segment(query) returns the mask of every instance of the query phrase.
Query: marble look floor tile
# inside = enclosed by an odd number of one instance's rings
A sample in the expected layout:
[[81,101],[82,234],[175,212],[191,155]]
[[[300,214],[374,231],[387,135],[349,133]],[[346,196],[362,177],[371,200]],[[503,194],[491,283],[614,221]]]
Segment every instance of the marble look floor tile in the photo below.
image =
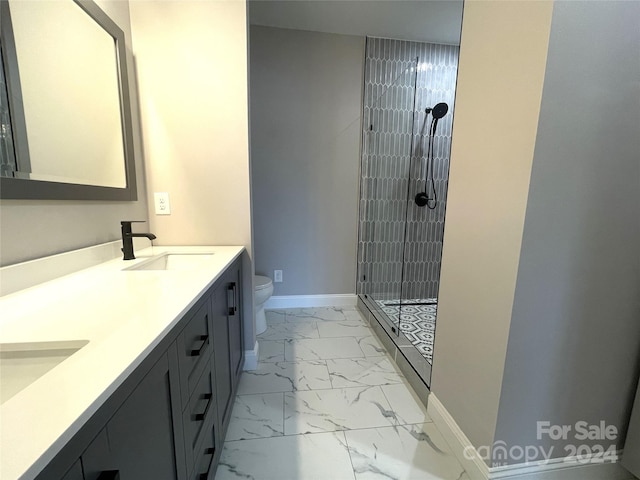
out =
[[341,337],[337,338],[323,338],[313,339],[291,340],[285,342],[285,361],[312,360],[320,360],[336,358],[354,358],[365,357],[363,353],[354,337]]
[[357,480],[388,479],[453,480],[463,479],[466,474],[440,433],[433,424],[423,424],[348,431],[345,434]]
[[216,480],[353,480],[355,479],[343,431],[313,434],[239,441],[225,443],[215,477]]
[[320,338],[343,337],[353,336],[356,337],[360,337],[373,335],[373,332],[363,320],[343,320],[345,321],[323,322],[318,322],[317,326]]
[[388,354],[388,352],[375,335],[370,335],[372,336],[358,337],[355,339],[363,352],[365,356],[369,357],[380,356],[384,356]]
[[286,318],[286,310],[265,310],[265,317],[268,325],[271,325],[280,323],[284,323]]
[[286,322],[292,322],[308,320],[317,321],[341,321],[353,319],[357,320],[361,318],[360,314],[356,311],[354,307],[315,307],[311,308],[304,308],[286,309],[287,315]]
[[257,336],[258,340],[277,340],[300,339],[315,339],[319,338],[318,330],[316,326],[316,322],[302,322],[300,323],[277,323],[268,326],[265,332]]
[[331,388],[331,384],[328,370],[324,361],[293,362],[259,363],[256,370],[243,372],[238,387],[238,395],[262,393],[287,392],[302,390],[322,389]]
[[345,316],[346,320],[360,320],[366,323],[368,323],[367,319],[361,313],[357,308],[356,306],[351,306],[353,307],[343,307],[342,310]]
[[283,417],[284,393],[270,393],[268,394],[246,395],[237,395],[234,405],[225,441],[229,441],[280,436],[284,435]]
[[265,340],[259,339],[259,362],[284,362],[284,340]]
[[402,383],[403,378],[399,371],[388,357],[372,357],[364,359],[330,359],[326,361],[330,376],[331,382],[334,388],[383,385]]
[[380,387],[384,393],[394,413],[399,424],[414,424],[432,422],[431,418],[427,415],[426,408],[420,401],[410,386],[404,383],[389,385],[384,385]]
[[305,433],[385,426],[394,424],[395,417],[380,387],[375,387],[346,388],[327,390],[317,390],[305,392],[285,393],[285,435]]

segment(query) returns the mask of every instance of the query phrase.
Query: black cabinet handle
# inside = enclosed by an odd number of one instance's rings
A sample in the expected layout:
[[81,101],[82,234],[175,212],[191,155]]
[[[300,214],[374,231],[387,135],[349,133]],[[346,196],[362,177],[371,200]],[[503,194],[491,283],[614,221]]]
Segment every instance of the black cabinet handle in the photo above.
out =
[[115,470],[110,470],[112,471],[105,471],[101,472],[97,480],[120,480],[120,478],[119,471]]
[[228,316],[234,316],[237,310],[236,303],[236,283],[234,282],[227,287],[227,294]]
[[208,400],[205,408],[204,412],[200,413],[194,415],[194,419],[197,421],[201,421],[204,420],[207,414],[212,402],[212,394],[205,394],[202,398]]
[[[206,480],[208,479],[212,463],[213,463],[213,456],[209,463],[206,474],[205,472],[199,475],[199,480]],[[215,448],[206,448],[204,452],[205,455],[214,455],[215,451]]]
[[198,348],[192,349],[190,352],[190,356],[197,356],[201,355],[202,351],[207,343],[208,343],[209,337],[208,335],[201,335],[199,339],[201,343]]
[[237,285],[234,281],[233,286],[233,301],[234,315],[237,311],[238,300],[237,295]]

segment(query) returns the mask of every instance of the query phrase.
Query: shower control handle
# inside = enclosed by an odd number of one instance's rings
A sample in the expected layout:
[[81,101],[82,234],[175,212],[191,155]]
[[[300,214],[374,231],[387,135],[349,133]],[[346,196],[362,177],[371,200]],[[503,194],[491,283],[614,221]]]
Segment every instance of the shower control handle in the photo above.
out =
[[417,206],[422,207],[426,206],[428,203],[429,199],[426,192],[420,192],[415,196],[414,200]]

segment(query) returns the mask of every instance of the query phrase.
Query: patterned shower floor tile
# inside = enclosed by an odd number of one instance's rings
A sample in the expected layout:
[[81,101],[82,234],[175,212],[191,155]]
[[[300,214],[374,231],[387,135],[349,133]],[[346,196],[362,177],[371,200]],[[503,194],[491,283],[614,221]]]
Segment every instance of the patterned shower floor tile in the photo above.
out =
[[376,301],[383,311],[391,319],[400,319],[399,327],[404,336],[410,341],[427,361],[432,365],[434,339],[437,308],[437,298],[426,298],[424,299],[406,299],[378,300]]

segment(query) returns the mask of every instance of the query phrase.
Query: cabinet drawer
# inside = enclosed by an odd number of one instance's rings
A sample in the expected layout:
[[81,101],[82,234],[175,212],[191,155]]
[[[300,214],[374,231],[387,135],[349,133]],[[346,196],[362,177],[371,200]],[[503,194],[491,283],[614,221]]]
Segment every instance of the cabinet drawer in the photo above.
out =
[[194,459],[202,444],[207,430],[206,425],[210,431],[213,423],[217,415],[214,378],[210,363],[207,368],[203,373],[196,385],[183,414],[183,420],[184,438],[187,464],[189,472],[194,463]]
[[202,374],[203,370],[208,366],[212,342],[210,316],[208,302],[203,302],[188,321],[185,327],[179,336],[177,342],[178,348],[182,404],[184,409],[187,404],[189,398],[194,390],[196,383]]
[[208,480],[215,473],[214,464],[213,462],[217,454],[215,426],[210,426],[206,432],[204,442],[195,461],[196,466],[191,478],[193,480]]

